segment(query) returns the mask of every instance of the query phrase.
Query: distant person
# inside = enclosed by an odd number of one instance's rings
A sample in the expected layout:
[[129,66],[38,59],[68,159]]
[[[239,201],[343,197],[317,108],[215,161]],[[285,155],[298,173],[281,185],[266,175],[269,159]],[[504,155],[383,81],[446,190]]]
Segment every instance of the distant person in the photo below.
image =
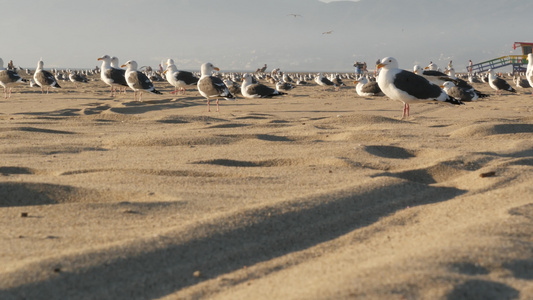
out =
[[363,70],[363,74],[367,74],[368,72],[367,66],[366,62],[363,62],[363,68],[362,72]]
[[355,73],[356,75],[360,75],[362,73],[360,67],[359,68],[359,63],[356,61],[354,64],[355,69]]
[[8,64],[8,70],[14,70],[15,68],[12,60],[10,60]]
[[469,74],[472,74],[472,66],[473,64],[471,60],[469,60]]

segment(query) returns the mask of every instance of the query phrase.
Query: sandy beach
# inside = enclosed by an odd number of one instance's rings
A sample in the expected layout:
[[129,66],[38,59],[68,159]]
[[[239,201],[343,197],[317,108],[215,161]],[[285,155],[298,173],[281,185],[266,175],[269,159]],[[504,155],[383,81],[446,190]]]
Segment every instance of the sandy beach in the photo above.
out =
[[412,104],[411,117],[401,120],[402,103],[383,97],[358,97],[351,81],[337,92],[314,85],[299,86],[280,98],[221,100],[219,112],[207,112],[205,99],[192,87],[183,95],[168,94],[173,89],[167,82],[154,82],[163,95],[144,94],[142,102],[134,102],[132,90],[111,99],[108,86],[97,78],[76,88],[70,81],[46,94],[27,85],[14,86],[11,99],[0,99],[0,201],[0,299],[522,299],[533,298],[533,89],[498,95],[486,84],[474,84],[475,88],[492,96],[460,106],[437,103]]

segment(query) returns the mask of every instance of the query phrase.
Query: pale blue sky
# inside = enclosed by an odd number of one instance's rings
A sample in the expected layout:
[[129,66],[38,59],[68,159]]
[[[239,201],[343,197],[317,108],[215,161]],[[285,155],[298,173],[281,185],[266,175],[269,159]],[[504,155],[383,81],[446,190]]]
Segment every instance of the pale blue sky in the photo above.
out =
[[[402,68],[411,69],[414,64],[426,65],[432,61],[443,67],[452,59],[457,71],[462,71],[470,58],[475,62],[510,54],[520,54],[519,50],[513,51],[512,44],[516,41],[532,41],[531,31],[527,28],[533,12],[533,1],[513,0],[374,0],[324,2],[317,0],[62,0],[28,1],[3,1],[1,23],[4,28],[0,45],[0,56],[6,64],[11,58],[17,66],[33,68],[41,56],[47,68],[56,67],[89,68],[100,64],[95,60],[103,54],[119,56],[121,63],[132,58],[142,65],[156,66],[163,60],[173,58],[180,69],[197,70],[203,62],[210,61],[222,70],[237,70],[252,71],[266,63],[270,69],[278,67],[286,71],[353,71],[354,60],[366,61],[371,69],[378,58],[393,56],[398,59]],[[301,14],[295,18],[289,14]],[[332,34],[321,34],[331,30]]]

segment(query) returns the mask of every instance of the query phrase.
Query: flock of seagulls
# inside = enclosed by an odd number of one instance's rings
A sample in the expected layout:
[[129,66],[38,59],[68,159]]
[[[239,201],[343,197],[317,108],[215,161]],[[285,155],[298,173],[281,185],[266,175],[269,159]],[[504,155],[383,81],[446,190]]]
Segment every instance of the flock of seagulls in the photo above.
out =
[[[504,92],[516,93],[515,89],[504,79],[496,75],[495,70],[489,70],[485,76],[468,75],[468,82],[457,77],[451,63],[443,73],[433,62],[425,68],[415,65],[412,72],[400,68],[397,60],[392,57],[382,58],[377,66],[377,77],[364,76],[354,77],[350,74],[330,74],[326,76],[322,73],[315,74],[289,74],[281,72],[279,68],[266,73],[266,64],[255,72],[242,74],[234,73],[222,76],[216,72],[221,71],[211,63],[201,64],[200,73],[179,70],[173,59],[167,59],[165,71],[153,72],[150,67],[139,67],[136,61],[130,60],[119,67],[118,58],[104,55],[96,60],[103,62],[99,70],[101,81],[110,86],[111,97],[116,96],[116,91],[121,90],[125,93],[127,87],[134,91],[134,101],[142,101],[143,92],[163,94],[154,87],[154,80],[166,80],[174,89],[171,94],[185,93],[187,87],[195,87],[207,101],[207,110],[210,111],[210,101],[215,99],[218,112],[220,99],[233,100],[238,93],[245,98],[271,98],[285,95],[297,86],[314,82],[324,90],[331,86],[337,91],[345,85],[341,79],[354,79],[355,90],[358,95],[364,97],[385,96],[403,103],[403,111],[402,118],[409,117],[410,111],[410,104],[433,101],[444,102],[455,105],[462,105],[466,102],[474,101],[490,96],[475,89],[470,83],[485,82],[500,95]],[[49,93],[50,88],[60,88],[58,74],[44,70],[44,60],[40,59],[29,85],[41,87],[41,93]],[[13,84],[28,82],[13,70],[4,69],[2,58],[0,60],[0,83],[4,88],[4,98],[10,98]],[[521,89],[533,87],[533,56],[529,54],[527,71],[523,80],[520,76],[514,76],[513,83]],[[66,80],[76,83],[87,82],[87,77],[79,72],[70,71]],[[275,85],[275,88],[262,84],[260,79]]]

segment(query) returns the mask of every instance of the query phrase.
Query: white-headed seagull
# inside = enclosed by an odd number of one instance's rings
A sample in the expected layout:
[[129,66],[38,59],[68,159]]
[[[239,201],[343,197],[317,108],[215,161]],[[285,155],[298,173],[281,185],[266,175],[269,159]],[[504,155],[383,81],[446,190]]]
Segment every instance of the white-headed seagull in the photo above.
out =
[[197,83],[197,88],[200,94],[207,99],[207,103],[208,111],[210,111],[210,99],[216,99],[217,111],[219,111],[219,98],[223,98],[227,100],[236,98],[231,94],[228,88],[220,78],[211,75],[213,71],[219,71],[219,68],[216,67],[210,62],[202,64],[201,69],[201,76]]
[[120,67],[126,67],[125,78],[128,85],[134,92],[134,100],[137,100],[137,93],[139,93],[138,101],[142,101],[142,95],[143,91],[145,91],[156,94],[163,94],[157,90],[156,90],[151,80],[143,73],[137,70],[138,66],[137,62],[133,60],[130,60]]
[[409,105],[412,103],[419,103],[431,101],[440,101],[458,105],[465,104],[460,101],[448,96],[439,86],[429,82],[426,78],[400,68],[396,59],[392,57],[386,57],[378,64],[377,68],[381,70],[377,80],[379,87],[386,96],[394,100],[400,101],[404,103],[403,113],[402,118],[409,115]]
[[41,92],[44,93],[44,89],[46,86],[47,95],[50,87],[55,88],[61,88],[57,82],[57,81],[53,74],[45,70],[43,70],[44,63],[41,58],[38,62],[37,68],[34,74],[34,79],[37,84],[41,87]]

